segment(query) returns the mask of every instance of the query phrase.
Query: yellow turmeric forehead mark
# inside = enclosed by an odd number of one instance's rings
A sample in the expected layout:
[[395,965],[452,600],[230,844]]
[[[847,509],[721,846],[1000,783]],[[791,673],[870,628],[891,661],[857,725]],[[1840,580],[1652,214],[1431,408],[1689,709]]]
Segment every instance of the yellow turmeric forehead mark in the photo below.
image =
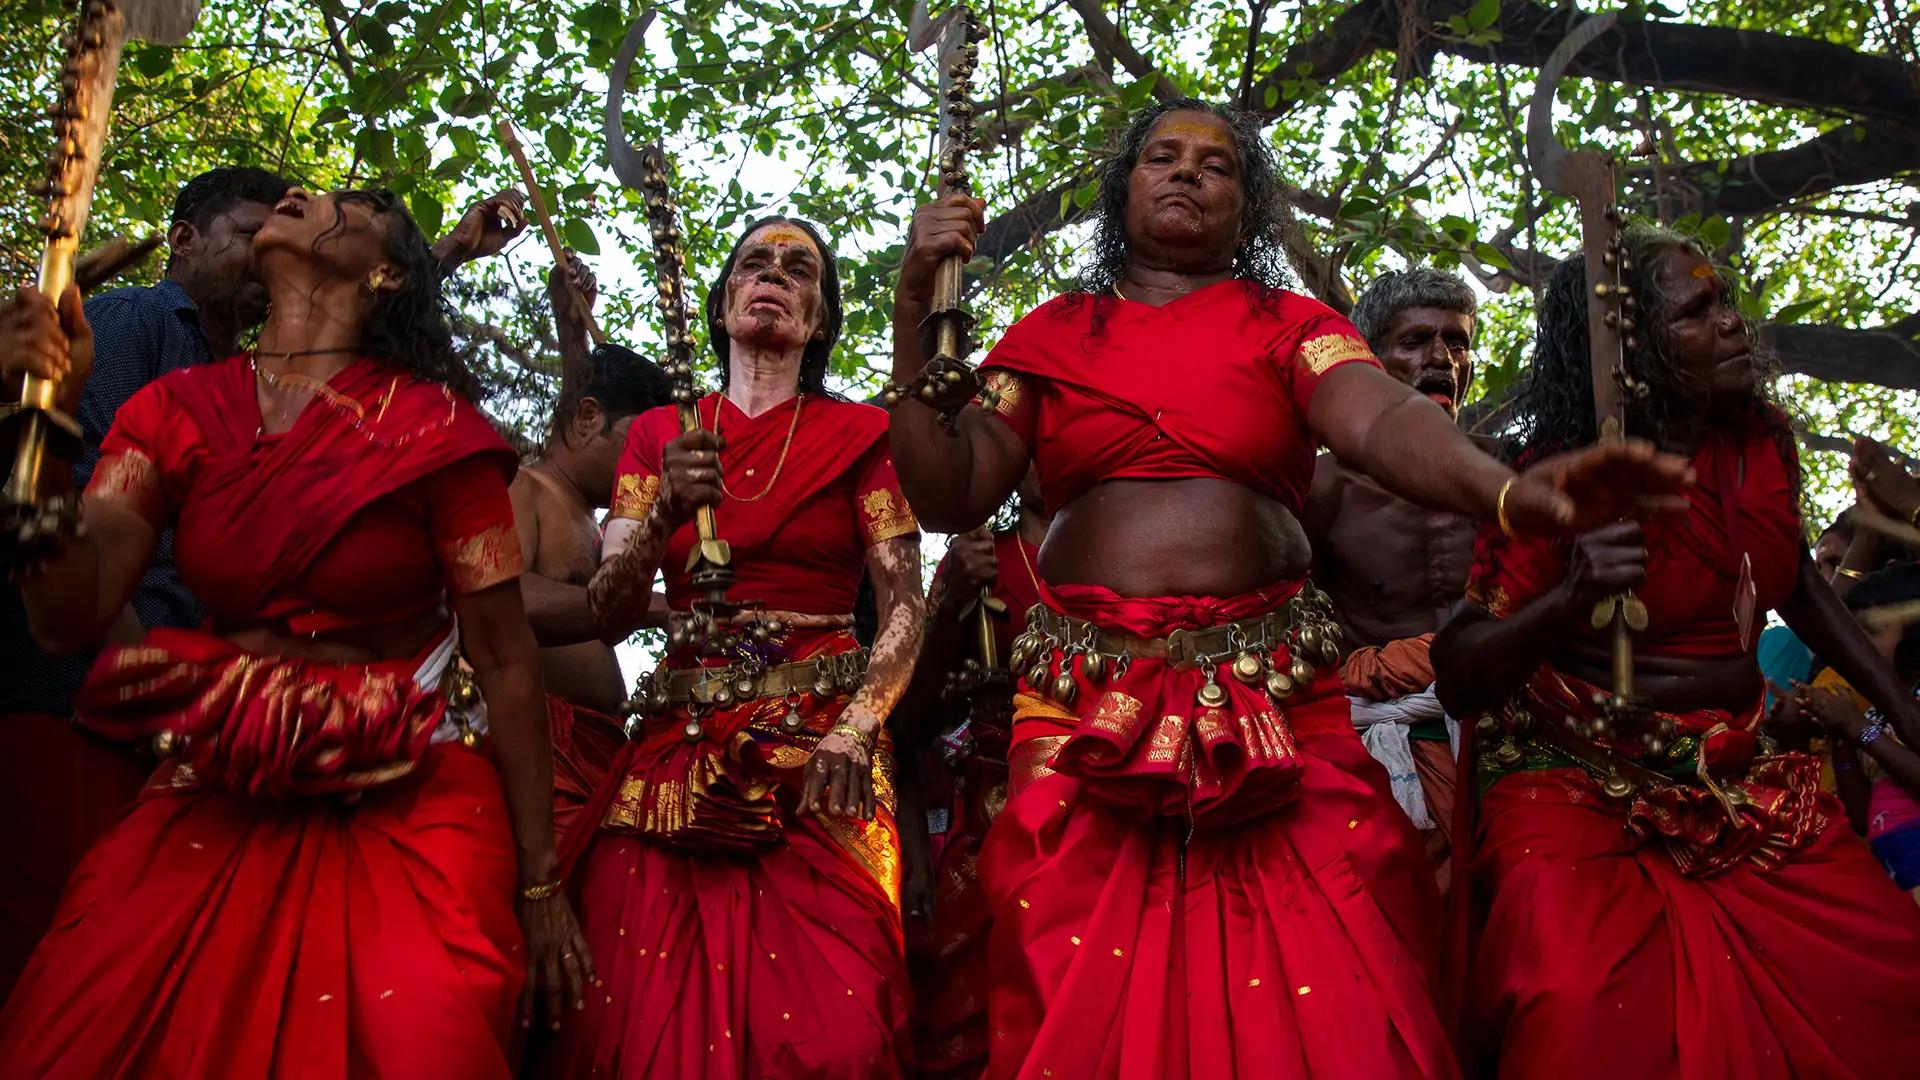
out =
[[1208,138],[1221,145],[1225,145],[1229,142],[1223,137],[1221,124],[1180,119],[1164,120],[1157,128],[1157,134],[1174,134]]
[[1708,264],[1704,263],[1700,263],[1693,266],[1690,271],[1692,277],[1698,279],[1708,279],[1717,276],[1715,270]]
[[776,244],[804,244],[811,247],[812,242],[805,232],[791,225],[777,224],[765,228],[756,233],[753,239],[761,243]]

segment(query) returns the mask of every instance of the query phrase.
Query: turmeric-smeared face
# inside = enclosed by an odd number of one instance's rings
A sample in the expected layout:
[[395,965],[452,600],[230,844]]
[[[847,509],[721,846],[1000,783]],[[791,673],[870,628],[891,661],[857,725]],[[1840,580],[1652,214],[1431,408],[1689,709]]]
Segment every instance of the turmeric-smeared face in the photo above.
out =
[[726,284],[724,315],[727,335],[737,341],[775,350],[801,347],[824,326],[824,305],[821,287],[823,268],[822,253],[805,231],[787,222],[774,222],[752,232],[741,245]]
[[1133,245],[1180,250],[1197,257],[1229,260],[1239,245],[1241,220],[1245,204],[1240,154],[1227,122],[1209,113],[1192,110],[1175,110],[1160,118],[1150,130],[1129,177],[1126,232]]
[[1687,370],[1701,405],[1743,399],[1752,392],[1757,379],[1747,329],[1726,283],[1701,253],[1689,247],[1673,247],[1660,254],[1659,273],[1665,301],[1659,312],[1668,353]]

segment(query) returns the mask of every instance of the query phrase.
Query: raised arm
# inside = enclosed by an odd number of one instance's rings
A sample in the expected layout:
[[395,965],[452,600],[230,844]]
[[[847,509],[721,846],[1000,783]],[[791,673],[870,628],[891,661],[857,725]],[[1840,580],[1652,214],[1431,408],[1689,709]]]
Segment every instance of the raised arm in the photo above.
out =
[[1687,460],[1661,452],[1640,439],[1596,446],[1543,459],[1519,474],[1484,453],[1438,406],[1372,364],[1346,363],[1327,371],[1313,397],[1307,419],[1313,432],[1346,466],[1369,475],[1394,494],[1427,507],[1451,511],[1483,522],[1497,519],[1504,505],[1505,523],[1521,535],[1579,535],[1613,521],[1676,505],[1663,499],[1692,481]]
[[[904,494],[924,525],[939,532],[961,533],[987,521],[1024,477],[1032,453],[1019,436],[975,403],[959,414],[955,432],[947,432],[934,409],[912,398],[892,410],[891,447]],[[984,201],[954,196],[916,209],[897,286],[893,322],[895,383],[906,384],[916,378],[928,360],[921,327],[930,315],[935,268],[950,254],[971,258],[976,238],[984,227]]]

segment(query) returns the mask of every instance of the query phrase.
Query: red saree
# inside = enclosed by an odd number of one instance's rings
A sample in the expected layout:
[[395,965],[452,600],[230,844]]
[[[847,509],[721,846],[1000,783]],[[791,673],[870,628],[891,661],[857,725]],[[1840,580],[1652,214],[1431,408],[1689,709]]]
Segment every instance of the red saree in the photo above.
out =
[[[916,1058],[921,1077],[978,1077],[986,1066],[988,1054],[987,1000],[990,984],[988,936],[992,914],[978,876],[978,858],[988,830],[1008,800],[1008,730],[987,713],[975,713],[969,724],[969,752],[961,766],[944,840],[934,866],[933,899],[925,959],[914,958]],[[997,656],[1009,657],[1014,637],[1025,624],[1026,611],[1038,603],[1037,548],[1012,531],[994,537],[998,572],[992,594],[1006,604],[1009,618],[996,627]]]
[[[987,838],[979,861],[992,916],[989,1077],[1182,1078],[1289,1075],[1448,1076],[1455,1070],[1430,994],[1436,896],[1417,839],[1350,725],[1341,680],[1329,669],[1277,707],[1264,693],[1225,677],[1223,709],[1196,706],[1202,672],[1141,658],[1068,710],[1022,679],[1010,749],[1011,797]],[[1299,509],[1312,476],[1314,441],[1304,422],[1315,387],[1334,366],[1375,361],[1346,320],[1306,298],[1233,280],[1199,290],[1162,307],[1085,296],[1055,299],[1013,327],[988,359],[987,404],[1031,445],[1049,508],[1059,508],[1099,481],[1120,477],[1223,476]],[[1155,638],[1279,609],[1302,585],[1292,581],[1242,598],[1126,598],[1093,586],[1052,588],[1048,606],[1111,630]],[[1168,361],[1192,358],[1170,379]]]
[[[898,902],[900,874],[888,743],[882,739],[874,769],[880,811],[868,822],[796,814],[799,771],[851,698],[842,690],[796,694],[802,730],[785,731],[786,698],[756,700],[709,712],[697,744],[683,738],[686,715],[679,706],[649,717],[643,734],[624,750],[584,814],[601,827],[571,837],[562,859],[586,848],[570,877],[599,977],[585,1012],[569,1019],[538,1072],[546,1076],[861,1078],[899,1077],[907,1050],[907,989]],[[702,416],[726,438],[720,455],[727,487],[742,496],[717,506],[719,532],[732,546],[738,578],[732,595],[767,609],[819,614],[850,612],[869,546],[918,530],[893,477],[882,411],[810,396],[750,418],[716,394],[701,402]],[[656,497],[662,446],[680,433],[671,409],[644,414],[630,432],[616,488],[615,515],[643,517]],[[767,645],[766,661],[775,664],[839,656],[858,647],[847,631],[788,630]],[[672,536],[663,569],[670,603],[683,611],[691,595],[685,569],[692,524]],[[673,655],[668,667],[692,666],[696,657]]]
[[[1480,807],[1470,875],[1483,925],[1470,979],[1469,1011],[1484,1057],[1512,1076],[1857,1077],[1904,1075],[1920,1057],[1920,1033],[1904,1020],[1920,997],[1920,913],[1850,832],[1834,796],[1817,791],[1817,761],[1800,754],[1764,754],[1754,738],[1763,709],[1756,700],[1659,717],[1675,724],[1672,746],[1652,754],[1628,731],[1600,744],[1680,783],[1641,786],[1625,799],[1606,796],[1592,775],[1546,745],[1496,736],[1479,750]],[[1748,652],[1733,616],[1744,554],[1750,558],[1758,613],[1783,602],[1793,586],[1802,544],[1789,473],[1768,431],[1756,424],[1741,437],[1716,437],[1694,457],[1700,481],[1686,513],[1647,524],[1649,631],[1636,637],[1636,649],[1655,656],[1715,657]],[[1487,532],[1469,596],[1501,617],[1552,588],[1566,570],[1564,545],[1511,541]],[[1588,715],[1593,688],[1544,664],[1519,703],[1541,724]],[[1740,793],[1736,825],[1717,792]]]
[[[483,754],[433,740],[447,705],[424,671],[448,652],[433,642],[417,657],[353,666],[248,654],[213,634],[169,630],[103,653],[78,700],[80,722],[115,737],[162,737],[177,746],[133,807],[75,871],[55,922],[0,1017],[0,1077],[342,1075],[403,1070],[480,1077],[509,1075],[504,1048],[523,970],[512,902],[516,863],[498,776]],[[216,631],[268,622],[297,632],[412,618],[445,602],[446,591],[474,591],[513,580],[520,568],[505,488],[513,457],[476,411],[449,393],[365,359],[340,374],[284,435],[260,436],[253,370],[239,359],[173,373],[138,393],[117,416],[88,496],[121,501],[157,525],[175,523],[181,577],[207,604]]]

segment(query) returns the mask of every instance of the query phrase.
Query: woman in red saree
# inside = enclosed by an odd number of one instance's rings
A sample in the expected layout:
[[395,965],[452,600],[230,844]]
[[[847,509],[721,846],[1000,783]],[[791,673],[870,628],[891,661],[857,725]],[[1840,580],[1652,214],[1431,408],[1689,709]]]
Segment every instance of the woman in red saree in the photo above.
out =
[[[96,641],[126,602],[163,526],[174,525],[180,575],[211,612],[206,632],[162,630],[103,653],[78,698],[78,722],[110,737],[151,740],[163,761],[134,805],[76,869],[55,922],[0,1015],[0,1077],[333,1076],[404,1073],[507,1078],[512,1011],[530,963],[557,1013],[563,965],[576,989],[592,974],[566,899],[556,893],[547,739],[535,653],[515,582],[522,565],[505,488],[514,458],[479,412],[440,380],[458,379],[433,262],[418,231],[392,195],[354,192],[316,198],[293,188],[254,238],[254,254],[273,307],[255,353],[173,373],[144,388],[119,413],[84,499],[86,537],[60,545],[21,584],[35,633],[51,648]],[[76,293],[67,295],[46,358],[72,362],[69,393],[83,384],[92,351]]]
[[[1808,554],[1797,510],[1798,465],[1788,425],[1760,381],[1748,332],[1723,280],[1695,245],[1661,230],[1630,227],[1623,237],[1646,327],[1626,363],[1653,391],[1630,406],[1627,428],[1691,458],[1698,478],[1683,514],[1606,526],[1569,543],[1483,534],[1467,607],[1433,643],[1439,693],[1453,715],[1479,717],[1478,819],[1468,881],[1482,925],[1469,976],[1469,1011],[1478,1052],[1504,1076],[1860,1077],[1906,1075],[1920,1056],[1911,1010],[1920,1000],[1920,910],[1889,882],[1818,781],[1819,761],[1802,753],[1775,753],[1759,730],[1764,690],[1754,655],[1760,619],[1774,608],[1802,639],[1876,701],[1909,743],[1920,733],[1920,709],[1841,606]],[[1534,367],[1520,401],[1526,455],[1593,439],[1583,260],[1558,267],[1541,297]],[[1594,630],[1595,609],[1629,588],[1646,621],[1634,640],[1636,710],[1608,716],[1595,703],[1612,684],[1608,630]]]
[[[893,414],[893,448],[910,501],[933,528],[962,530],[984,520],[1034,463],[1053,520],[1040,554],[1040,608],[1014,659],[1026,669],[1015,701],[1008,799],[979,860],[992,914],[989,1077],[1447,1076],[1455,1067],[1430,992],[1435,889],[1418,840],[1349,722],[1326,599],[1304,579],[1311,557],[1298,517],[1322,442],[1397,493],[1423,503],[1546,533],[1619,514],[1633,488],[1679,484],[1685,469],[1639,445],[1586,453],[1518,475],[1478,452],[1438,406],[1383,372],[1345,318],[1284,288],[1274,156],[1253,121],[1233,111],[1180,99],[1141,114],[1103,173],[1092,264],[1077,291],[1049,302],[1011,327],[984,362],[988,389],[948,434],[934,411],[910,396]],[[983,205],[957,197],[918,210],[895,301],[895,379],[915,379],[933,271],[944,255],[971,256]]]
[[[649,704],[643,730],[620,757],[563,855],[586,849],[572,875],[601,978],[544,1063],[547,1076],[862,1078],[899,1076],[907,1051],[907,990],[899,910],[900,870],[888,742],[879,726],[907,684],[922,630],[917,525],[900,494],[885,443],[885,413],[829,395],[823,381],[842,320],[835,255],[812,225],[778,217],[749,225],[708,294],[706,310],[724,389],[696,400],[702,428],[683,436],[672,408],[644,413],[628,434],[600,567],[588,589],[596,620],[617,640],[644,618],[656,572],[664,569],[671,622],[669,655],[639,691]],[[686,637],[685,615],[701,597],[688,572],[696,506],[713,506],[719,535],[731,545],[738,640],[704,656]],[[873,577],[881,625],[869,656],[852,637],[852,611],[863,570]]]

